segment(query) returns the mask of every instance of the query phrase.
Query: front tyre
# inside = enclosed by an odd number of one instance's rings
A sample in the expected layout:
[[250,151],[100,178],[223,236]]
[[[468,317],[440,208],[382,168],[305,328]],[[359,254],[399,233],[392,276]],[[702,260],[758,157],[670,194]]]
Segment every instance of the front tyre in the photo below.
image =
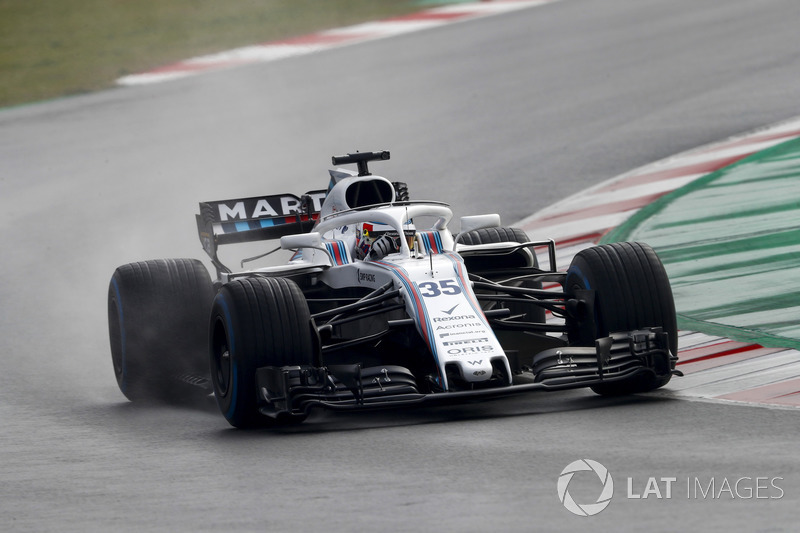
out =
[[238,428],[265,427],[275,422],[259,412],[256,369],[266,366],[286,366],[311,365],[313,360],[313,347],[308,305],[301,291],[293,281],[282,278],[251,277],[233,281],[223,286],[214,300],[211,316],[210,335],[210,361],[212,382],[220,410],[231,425]]
[[[595,291],[594,316],[586,318],[594,324],[594,328],[580,327],[575,319],[568,319],[570,344],[593,346],[596,338],[604,337],[613,332],[629,331],[651,327],[660,327],[668,334],[670,352],[677,355],[678,344],[676,315],[671,287],[663,265],[653,249],[648,244],[623,242],[597,246],[580,251],[573,259],[567,273],[565,288],[568,298],[574,298],[576,291],[586,289]],[[651,391],[663,386],[671,379],[671,373],[661,377],[650,374],[644,374],[624,381],[594,386],[592,390],[601,395],[616,395]]]

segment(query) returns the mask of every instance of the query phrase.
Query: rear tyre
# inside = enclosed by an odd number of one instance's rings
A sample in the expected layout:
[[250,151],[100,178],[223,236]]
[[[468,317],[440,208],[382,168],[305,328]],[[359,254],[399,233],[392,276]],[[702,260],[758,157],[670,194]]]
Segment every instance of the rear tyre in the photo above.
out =
[[118,267],[111,278],[108,294],[109,334],[114,371],[120,389],[130,401],[181,401],[208,395],[210,390],[202,385],[208,383],[207,344],[208,316],[213,298],[213,287],[208,272],[200,261],[189,259],[167,259],[132,263]]
[[[507,227],[493,227],[491,228],[483,228],[466,232],[458,236],[458,244],[468,245],[490,244],[508,242],[524,243],[530,241],[525,231],[519,228]],[[538,323],[545,323],[545,309],[537,305],[518,302],[509,302],[504,305],[514,314],[524,314],[523,320]],[[513,256],[517,262],[508,266],[512,267],[529,266],[539,267],[536,254],[532,253],[532,265],[523,264],[531,260],[522,256]],[[528,279],[510,284],[518,287],[538,289],[542,288],[542,283]],[[482,265],[474,265],[479,269]]]
[[508,227],[493,227],[491,228],[483,228],[470,231],[458,235],[458,243],[465,245],[474,245],[505,242],[528,242],[528,237],[524,230],[518,228]]
[[[232,426],[239,428],[263,427],[273,425],[275,421],[261,414],[258,409],[258,397],[256,371],[259,367],[311,365],[313,360],[313,346],[308,305],[301,291],[293,281],[282,278],[266,278],[255,277],[236,280],[223,286],[214,300],[211,316],[210,339],[211,376],[214,390],[221,412]],[[277,422],[299,422],[305,417],[287,417]]]
[[[611,332],[626,331],[660,326],[668,335],[670,352],[675,356],[678,347],[676,317],[673,296],[667,275],[663,265],[653,249],[648,244],[624,242],[602,245],[583,250],[575,256],[567,273],[565,288],[568,298],[573,298],[577,290],[588,289],[595,291],[594,338],[588,338],[586,328],[580,328],[574,319],[568,319],[570,344],[592,346],[596,338],[607,336]],[[595,386],[591,389],[602,395],[616,395],[650,391],[663,386],[670,380],[671,374],[660,378],[653,375],[644,375],[619,382]]]

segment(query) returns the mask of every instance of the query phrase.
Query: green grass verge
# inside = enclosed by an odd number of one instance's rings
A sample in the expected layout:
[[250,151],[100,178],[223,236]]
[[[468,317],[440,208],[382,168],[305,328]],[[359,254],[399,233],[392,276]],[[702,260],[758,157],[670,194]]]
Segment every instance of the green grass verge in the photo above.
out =
[[220,51],[235,47],[275,40],[335,27],[417,11],[422,7],[416,0],[0,0],[0,107],[92,91],[112,86],[117,78],[191,57]]

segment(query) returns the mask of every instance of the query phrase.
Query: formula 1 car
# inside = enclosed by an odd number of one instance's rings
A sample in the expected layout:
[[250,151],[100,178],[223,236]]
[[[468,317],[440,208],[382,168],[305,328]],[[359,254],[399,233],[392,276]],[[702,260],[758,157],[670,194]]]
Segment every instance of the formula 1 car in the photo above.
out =
[[[348,410],[459,402],[530,392],[588,387],[604,396],[650,391],[665,385],[676,372],[677,335],[674,303],[667,275],[655,251],[643,243],[617,243],[580,250],[566,271],[558,271],[554,241],[531,241],[522,230],[501,226],[498,214],[461,217],[457,235],[447,229],[453,213],[446,203],[409,200],[408,185],[371,174],[367,163],[390,159],[386,150],[333,157],[334,166],[356,164],[359,171],[331,169],[328,190],[201,203],[197,222],[200,240],[218,274],[213,282],[202,262],[191,259],[154,260],[120,266],[114,273],[109,286],[108,309],[112,359],[119,387],[130,400],[180,400],[213,392],[223,415],[235,427],[246,428],[302,421],[313,407]],[[233,272],[218,257],[219,246],[280,238],[280,248],[294,254],[283,264]]]

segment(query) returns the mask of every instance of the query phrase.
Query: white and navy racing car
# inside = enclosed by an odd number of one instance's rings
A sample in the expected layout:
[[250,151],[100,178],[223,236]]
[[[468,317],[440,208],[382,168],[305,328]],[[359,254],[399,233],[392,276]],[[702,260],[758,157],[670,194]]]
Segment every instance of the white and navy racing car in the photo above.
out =
[[[557,268],[554,242],[532,240],[521,230],[502,226],[498,214],[461,217],[457,235],[448,228],[453,214],[447,203],[409,200],[408,186],[370,173],[368,162],[390,159],[388,151],[334,156],[333,166],[356,164],[357,170],[331,169],[329,188],[298,196],[287,194],[201,203],[197,221],[200,239],[217,273],[214,282],[202,262],[194,259],[155,260],[122,265],[114,273],[109,286],[108,308],[112,361],[120,389],[131,401],[180,400],[213,392],[223,415],[233,427],[246,428],[300,421],[314,408],[348,410],[456,402],[528,392],[588,387],[603,396],[651,391],[666,384],[676,372],[677,335],[674,303],[667,275],[655,252],[643,243],[618,243],[582,249],[564,272]],[[222,245],[279,239],[289,259],[278,265],[233,271],[222,263],[217,252]]]

